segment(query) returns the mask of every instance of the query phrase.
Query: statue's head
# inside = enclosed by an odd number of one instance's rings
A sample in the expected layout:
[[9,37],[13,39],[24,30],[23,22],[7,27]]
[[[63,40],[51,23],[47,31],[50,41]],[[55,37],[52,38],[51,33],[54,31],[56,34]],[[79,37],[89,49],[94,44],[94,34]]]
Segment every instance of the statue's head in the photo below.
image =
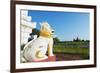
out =
[[40,31],[40,35],[47,37],[52,37],[52,36],[54,33],[54,31],[51,27],[47,22],[43,22],[39,24],[42,26],[41,27]]

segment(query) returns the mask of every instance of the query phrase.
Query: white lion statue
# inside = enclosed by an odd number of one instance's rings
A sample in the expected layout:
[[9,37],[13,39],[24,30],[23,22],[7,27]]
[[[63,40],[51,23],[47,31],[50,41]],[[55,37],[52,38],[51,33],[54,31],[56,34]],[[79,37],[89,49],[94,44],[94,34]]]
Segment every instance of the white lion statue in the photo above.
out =
[[[42,22],[44,23],[40,23],[41,27],[40,32],[40,36],[34,40],[34,39],[30,41],[30,42],[25,45],[23,53],[23,56],[25,59],[26,60],[29,62],[38,61],[44,60],[48,58],[48,56],[54,56],[53,51],[53,33],[54,31],[47,22]],[[48,55],[47,53],[48,50]]]

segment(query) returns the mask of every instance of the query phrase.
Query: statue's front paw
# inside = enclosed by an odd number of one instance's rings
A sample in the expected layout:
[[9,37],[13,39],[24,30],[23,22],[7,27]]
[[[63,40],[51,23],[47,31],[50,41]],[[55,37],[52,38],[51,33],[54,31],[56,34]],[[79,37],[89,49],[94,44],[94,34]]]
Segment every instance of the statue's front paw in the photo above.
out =
[[49,56],[56,56],[54,54],[50,54]]

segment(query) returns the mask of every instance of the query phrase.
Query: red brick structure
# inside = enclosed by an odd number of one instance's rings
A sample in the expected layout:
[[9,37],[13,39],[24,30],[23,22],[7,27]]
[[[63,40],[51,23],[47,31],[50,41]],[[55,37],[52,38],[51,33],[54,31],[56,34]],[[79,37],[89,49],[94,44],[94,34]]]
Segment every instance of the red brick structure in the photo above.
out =
[[56,56],[49,56],[47,59],[39,61],[32,61],[35,62],[45,62],[56,61]]

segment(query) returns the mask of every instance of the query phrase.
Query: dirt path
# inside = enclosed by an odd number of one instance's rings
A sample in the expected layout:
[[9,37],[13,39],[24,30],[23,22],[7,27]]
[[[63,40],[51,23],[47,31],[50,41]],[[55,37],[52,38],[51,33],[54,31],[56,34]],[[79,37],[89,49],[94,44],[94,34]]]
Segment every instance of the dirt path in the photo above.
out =
[[56,60],[58,61],[62,61],[66,60],[64,61],[69,60],[82,60],[84,59],[80,56],[82,55],[76,55],[64,54],[56,54]]

